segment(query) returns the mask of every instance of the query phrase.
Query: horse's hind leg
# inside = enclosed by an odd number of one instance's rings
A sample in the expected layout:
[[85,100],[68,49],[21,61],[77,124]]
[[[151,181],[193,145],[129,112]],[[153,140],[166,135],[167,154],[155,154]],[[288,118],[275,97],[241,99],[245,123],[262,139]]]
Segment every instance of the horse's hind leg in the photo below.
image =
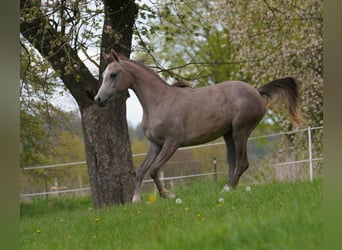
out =
[[[236,153],[235,146],[232,134],[232,130],[226,134],[225,133],[224,138],[226,146],[226,153],[229,169],[229,179],[232,179],[236,168]],[[226,191],[230,188],[227,183],[223,189],[222,191]]]
[[236,167],[236,157],[235,146],[234,141],[232,135],[232,131],[231,131],[224,135],[224,138],[226,146],[226,154],[229,167],[229,178],[232,178],[234,172]]
[[141,200],[142,181],[146,172],[150,167],[161,149],[161,147],[155,144],[151,143],[150,143],[148,151],[146,155],[146,156],[138,169],[135,182],[135,188],[133,197],[132,202],[140,202]]
[[249,165],[248,159],[247,156],[247,142],[250,132],[245,130],[246,129],[238,129],[237,131],[233,131],[233,138],[235,149],[235,154],[236,158],[235,163],[235,167],[234,171],[230,177],[228,182],[228,186],[233,188],[236,187],[242,174],[248,169]]
[[151,167],[150,174],[151,177],[154,181],[158,189],[159,193],[162,198],[175,198],[175,195],[165,189],[165,188],[162,184],[159,178],[158,173],[163,164],[167,162],[168,158],[169,160],[179,146],[179,144],[174,141],[175,140],[168,138],[170,139],[166,139],[165,143],[163,145],[161,150],[156,159],[153,163]]

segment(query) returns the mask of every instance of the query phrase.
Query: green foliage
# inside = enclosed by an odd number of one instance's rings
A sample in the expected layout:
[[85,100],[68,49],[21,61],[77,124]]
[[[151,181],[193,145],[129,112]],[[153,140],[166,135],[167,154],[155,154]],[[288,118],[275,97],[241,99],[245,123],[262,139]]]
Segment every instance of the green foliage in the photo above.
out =
[[[83,144],[81,136],[79,132],[75,133],[71,121],[75,121],[77,116],[76,114],[63,111],[50,103],[56,91],[64,92],[60,82],[57,78],[59,73],[51,70],[49,63],[45,60],[21,37],[21,70],[20,75],[21,79],[20,84],[20,140],[21,145],[20,166],[25,167],[34,166],[66,161],[73,161],[77,158],[84,159]],[[35,175],[40,177],[42,171],[38,171]],[[73,140],[72,143],[67,141]],[[78,155],[70,156],[77,153]]]
[[21,109],[20,114],[20,140],[20,167],[36,165],[47,163],[47,156],[51,147],[51,142],[47,140],[47,135],[48,133],[44,126],[44,123],[37,117],[28,113]]
[[54,148],[55,154],[50,156],[50,161],[51,163],[56,162],[73,162],[83,160],[85,159],[84,150],[83,140],[80,131],[75,132],[69,131],[61,131],[56,139]]
[[[21,167],[29,167],[72,162],[85,161],[83,141],[79,125],[79,116],[75,113],[66,113],[51,107],[49,113],[49,120],[41,114],[28,114],[21,110],[21,153],[20,157],[21,163]],[[85,186],[89,186],[89,178],[87,172],[86,166],[82,164],[78,166],[71,166],[55,168],[22,170],[21,173],[21,193],[29,193],[46,191],[57,182],[61,186],[65,186],[71,188],[77,188]]]
[[[91,200],[86,198],[39,200],[21,205],[21,222],[20,229],[22,249],[228,249],[322,249],[322,179],[317,179],[312,183],[306,182],[284,183],[275,183],[264,185],[252,186],[249,192],[245,191],[245,186],[239,186],[235,191],[222,194],[218,193],[224,184],[223,180],[216,182],[209,182],[205,180],[192,182],[185,185],[180,185],[174,190],[183,202],[177,205],[174,200],[152,199],[150,194],[145,194],[145,201],[150,200],[149,204],[144,203],[140,204],[111,207],[99,210],[92,209]],[[224,202],[219,202],[219,198],[223,198]]]
[[[71,122],[80,119],[76,113],[67,113],[51,106],[49,106],[47,111],[45,108],[37,108],[34,110],[36,113],[25,111],[23,108],[20,113],[21,125],[20,129],[21,147],[21,167],[26,167],[59,162],[82,160],[84,159],[84,151],[81,131],[75,131]],[[30,103],[32,108],[34,103]],[[40,107],[38,102],[38,107]]]

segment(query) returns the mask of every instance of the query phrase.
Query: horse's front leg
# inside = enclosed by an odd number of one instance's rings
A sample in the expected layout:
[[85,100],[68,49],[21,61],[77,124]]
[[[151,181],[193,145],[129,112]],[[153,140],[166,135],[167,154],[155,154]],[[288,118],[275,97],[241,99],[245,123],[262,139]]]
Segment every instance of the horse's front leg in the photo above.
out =
[[171,157],[175,152],[178,149],[179,145],[176,141],[171,138],[167,138],[164,144],[163,145],[161,150],[156,159],[153,163],[150,171],[150,175],[151,177],[154,181],[158,189],[159,193],[162,198],[175,198],[176,196],[172,193],[166,190],[164,186],[162,184],[159,178],[158,174],[160,169]]
[[141,197],[142,183],[144,176],[146,172],[150,167],[161,149],[161,146],[155,144],[151,142],[148,150],[146,156],[141,164],[138,169],[135,182],[135,188],[133,197],[132,202],[134,203],[141,202]]

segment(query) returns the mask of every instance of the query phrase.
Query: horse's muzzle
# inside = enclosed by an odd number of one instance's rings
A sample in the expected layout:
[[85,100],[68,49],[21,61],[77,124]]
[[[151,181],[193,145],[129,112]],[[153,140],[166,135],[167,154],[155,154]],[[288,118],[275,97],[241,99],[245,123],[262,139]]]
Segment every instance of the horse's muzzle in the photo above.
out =
[[94,99],[95,103],[100,107],[105,107],[106,105],[106,101],[103,100],[98,96],[97,95]]

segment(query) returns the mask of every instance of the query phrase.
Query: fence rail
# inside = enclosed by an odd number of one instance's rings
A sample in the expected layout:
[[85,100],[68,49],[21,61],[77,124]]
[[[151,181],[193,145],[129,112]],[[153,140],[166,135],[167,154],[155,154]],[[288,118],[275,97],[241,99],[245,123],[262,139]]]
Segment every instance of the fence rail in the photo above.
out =
[[[80,192],[89,191],[92,189],[89,187],[85,187],[87,188],[70,189],[66,190],[52,191],[36,193],[28,194],[22,194],[21,197],[25,197],[42,196],[53,194],[59,194],[73,192]],[[164,177],[160,177],[160,179],[162,182],[164,181],[182,179],[186,179],[190,178],[208,176],[218,174],[225,173],[224,171],[220,171],[218,172],[211,172],[199,174],[189,175],[184,176]],[[145,183],[153,182],[153,179],[147,179],[142,182]]]
[[[294,161],[285,162],[273,164],[274,167],[309,162],[309,173],[310,181],[314,180],[313,179],[313,162],[323,160],[323,157],[313,158],[312,154],[312,150],[311,131],[321,129],[324,127],[320,126],[321,127],[309,127],[304,129],[300,129],[286,132],[274,133],[274,134],[252,137],[247,140],[256,140],[266,138],[303,132],[307,131],[308,135],[308,150],[309,154],[307,159]],[[90,187],[86,187],[84,188],[80,188],[63,190],[53,191],[34,193],[25,194],[21,194],[21,197],[26,197],[43,196],[53,194],[73,193],[78,192],[91,191]],[[189,175],[168,177],[160,177],[161,181],[184,179],[198,177],[215,175],[227,172],[222,171],[216,171],[216,162],[217,160],[214,156],[213,163],[215,171],[206,173]],[[25,171],[37,169],[46,169],[86,164],[86,161],[79,161],[75,162],[38,166],[25,167],[21,170]],[[180,148],[177,151],[202,148],[216,146],[225,144],[225,142],[217,142],[215,143],[210,143],[199,145]],[[195,162],[199,160],[190,160],[188,161],[181,161],[169,162],[173,164],[188,162]],[[138,153],[133,155],[133,157],[138,157],[145,156],[147,153]],[[153,182],[152,178],[144,181],[144,183]]]

